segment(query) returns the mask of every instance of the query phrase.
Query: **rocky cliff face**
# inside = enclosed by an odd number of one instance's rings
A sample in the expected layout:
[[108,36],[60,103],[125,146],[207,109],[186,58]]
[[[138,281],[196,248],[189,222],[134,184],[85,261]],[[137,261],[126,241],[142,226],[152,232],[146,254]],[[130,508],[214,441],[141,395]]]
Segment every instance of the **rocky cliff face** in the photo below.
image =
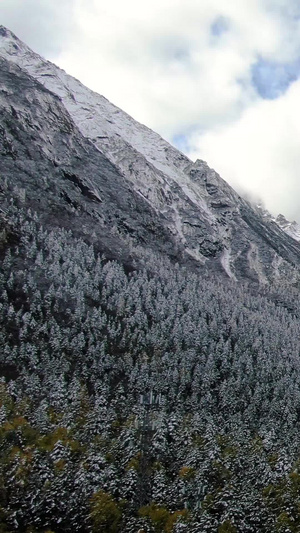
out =
[[109,257],[119,259],[123,262],[131,264],[135,256],[131,251],[141,246],[180,258],[180,254],[173,237],[167,230],[162,217],[154,211],[148,203],[136,193],[114,166],[99,150],[83,137],[62,104],[61,100],[16,65],[0,57],[1,81],[0,104],[0,137],[1,205],[4,216],[11,197],[18,202],[18,206],[36,211],[42,224],[55,227],[60,226],[68,228],[106,253]]
[[300,260],[300,245],[282,230],[278,224],[267,218],[243,199],[213,170],[203,161],[193,162],[151,130],[138,123],[103,97],[89,90],[78,81],[33,52],[4,27],[0,27],[1,89],[1,120],[0,125],[2,193],[7,200],[7,191],[18,196],[21,203],[38,211],[42,221],[67,225],[93,242],[112,256],[131,263],[137,254],[138,247],[167,255],[177,261],[219,271],[233,279],[247,278],[262,283],[283,276],[296,277]]

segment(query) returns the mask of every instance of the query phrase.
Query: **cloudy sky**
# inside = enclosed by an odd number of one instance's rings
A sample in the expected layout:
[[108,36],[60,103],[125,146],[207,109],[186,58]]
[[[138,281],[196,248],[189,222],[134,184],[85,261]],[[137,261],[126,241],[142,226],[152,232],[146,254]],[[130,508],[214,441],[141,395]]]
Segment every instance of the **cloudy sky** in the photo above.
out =
[[205,160],[238,190],[262,199],[269,210],[275,214],[281,212],[291,219],[300,219],[300,0],[182,0],[152,0],[148,3],[136,0],[0,0],[0,23],[8,27],[37,52],[54,62],[142,122],[161,134],[193,159],[200,158]]

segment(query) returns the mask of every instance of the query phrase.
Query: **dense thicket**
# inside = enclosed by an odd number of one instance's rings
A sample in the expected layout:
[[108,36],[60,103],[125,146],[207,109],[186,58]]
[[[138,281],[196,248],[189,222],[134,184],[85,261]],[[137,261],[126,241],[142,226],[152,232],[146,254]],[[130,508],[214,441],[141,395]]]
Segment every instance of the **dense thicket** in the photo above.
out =
[[0,278],[1,369],[0,398],[0,531],[56,532],[95,531],[134,533],[139,529],[148,532],[297,532],[300,527],[300,475],[298,471],[300,416],[300,329],[297,288],[265,288],[259,292],[245,286],[190,272],[154,257],[147,257],[148,268],[124,271],[122,265],[95,254],[93,248],[63,229],[48,230],[40,226],[36,216],[11,206],[3,220],[0,246],[3,259]]

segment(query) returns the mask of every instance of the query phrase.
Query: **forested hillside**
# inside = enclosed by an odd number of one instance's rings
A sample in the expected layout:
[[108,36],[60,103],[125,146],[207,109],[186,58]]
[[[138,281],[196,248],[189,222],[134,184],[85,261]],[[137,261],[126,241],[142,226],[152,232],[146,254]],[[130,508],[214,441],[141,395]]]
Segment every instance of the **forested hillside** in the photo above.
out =
[[0,309],[1,333],[0,436],[1,440],[0,471],[1,531],[56,532],[93,531],[135,533],[139,529],[145,532],[297,532],[300,527],[299,433],[300,429],[300,330],[297,287],[257,288],[186,270],[148,253],[144,268],[127,268],[96,253],[92,247],[61,228],[42,228],[35,213],[12,203],[1,216],[1,254],[3,259],[0,279],[1,301]]
[[281,227],[272,216],[252,207],[202,161],[192,162],[156,134],[36,54],[4,28],[0,26],[0,262],[0,533],[258,533],[296,533],[300,531],[300,342],[299,279],[300,243],[285,233],[289,223]]

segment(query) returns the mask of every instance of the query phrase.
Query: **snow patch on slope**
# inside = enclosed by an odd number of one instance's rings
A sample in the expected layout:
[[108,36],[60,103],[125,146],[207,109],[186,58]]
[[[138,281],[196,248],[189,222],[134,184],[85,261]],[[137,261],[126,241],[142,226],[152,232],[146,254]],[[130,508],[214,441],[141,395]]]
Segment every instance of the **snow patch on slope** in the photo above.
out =
[[236,277],[232,271],[231,264],[231,258],[230,249],[226,248],[224,248],[223,252],[220,259],[222,265],[225,271],[230,278],[236,280]]
[[261,284],[266,284],[268,281],[265,275],[263,268],[263,266],[260,261],[257,246],[256,246],[252,243],[250,243],[250,248],[247,254],[247,256],[250,268],[256,272],[258,279]]

